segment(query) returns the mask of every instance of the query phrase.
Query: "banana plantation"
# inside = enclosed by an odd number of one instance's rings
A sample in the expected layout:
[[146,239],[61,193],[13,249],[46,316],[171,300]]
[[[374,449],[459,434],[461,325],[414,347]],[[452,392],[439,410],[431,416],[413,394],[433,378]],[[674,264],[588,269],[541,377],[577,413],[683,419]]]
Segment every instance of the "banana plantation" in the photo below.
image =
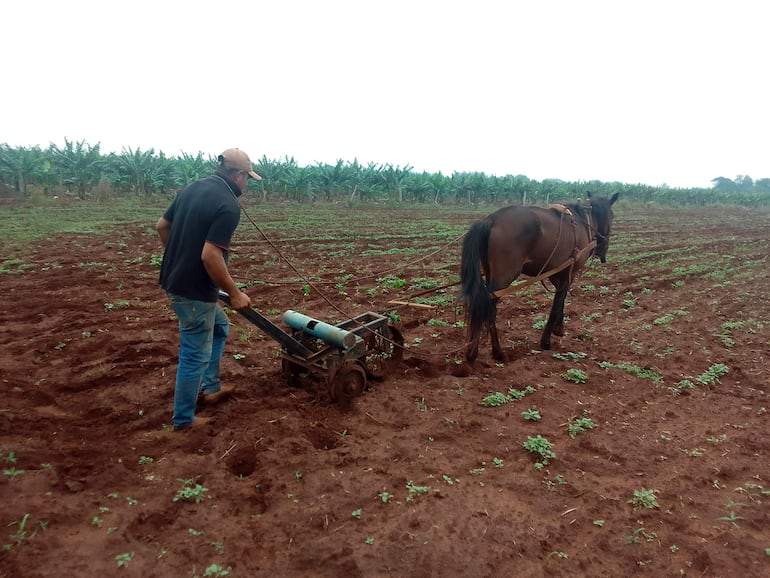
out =
[[[301,167],[293,158],[271,159],[265,156],[255,161],[255,168],[264,180],[250,185],[263,200],[286,200],[296,202],[321,201],[458,204],[548,203],[583,196],[586,191],[605,196],[620,192],[623,200],[666,204],[695,205],[729,204],[751,206],[770,205],[770,177],[754,180],[747,176],[713,178],[713,188],[686,189],[597,181],[568,182],[556,179],[537,181],[522,175],[491,176],[481,172],[456,172],[449,176],[439,173],[415,172],[412,167],[370,163],[365,166],[355,160]],[[63,146],[52,144],[46,149],[39,147],[14,147],[0,143],[0,197],[29,198],[33,196],[70,195],[79,199],[136,196],[146,199],[171,196],[187,184],[212,173],[215,158],[202,153],[168,156],[161,152],[125,147],[120,154],[101,152],[100,145],[65,139]]]

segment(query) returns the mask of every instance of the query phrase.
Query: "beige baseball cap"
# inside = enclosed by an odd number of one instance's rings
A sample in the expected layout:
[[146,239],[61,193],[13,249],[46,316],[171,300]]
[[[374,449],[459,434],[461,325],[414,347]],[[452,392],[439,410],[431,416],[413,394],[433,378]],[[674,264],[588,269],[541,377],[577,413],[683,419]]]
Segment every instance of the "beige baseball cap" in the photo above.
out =
[[218,156],[218,165],[226,167],[246,171],[250,177],[256,180],[262,180],[261,176],[254,172],[252,164],[247,154],[239,149],[235,148],[226,150]]

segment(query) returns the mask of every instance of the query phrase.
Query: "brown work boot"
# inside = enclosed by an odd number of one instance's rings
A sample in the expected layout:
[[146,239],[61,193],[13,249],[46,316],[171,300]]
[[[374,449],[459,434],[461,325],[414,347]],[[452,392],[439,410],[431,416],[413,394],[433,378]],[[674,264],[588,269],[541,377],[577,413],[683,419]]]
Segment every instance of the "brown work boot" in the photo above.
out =
[[216,392],[206,395],[201,395],[200,398],[205,404],[210,405],[216,404],[225,399],[229,397],[234,393],[236,388],[232,384],[227,386],[223,386]]

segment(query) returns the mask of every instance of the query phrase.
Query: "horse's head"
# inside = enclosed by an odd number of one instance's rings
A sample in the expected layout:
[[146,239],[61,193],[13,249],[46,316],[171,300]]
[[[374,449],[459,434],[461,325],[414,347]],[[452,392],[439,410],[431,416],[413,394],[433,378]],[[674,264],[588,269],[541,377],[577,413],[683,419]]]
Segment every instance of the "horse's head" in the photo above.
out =
[[594,254],[599,257],[602,263],[606,263],[606,257],[609,245],[609,240],[614,216],[612,206],[618,199],[619,193],[613,194],[611,198],[597,197],[592,197],[590,191],[588,194],[588,205],[590,208],[592,220],[595,228],[597,245]]

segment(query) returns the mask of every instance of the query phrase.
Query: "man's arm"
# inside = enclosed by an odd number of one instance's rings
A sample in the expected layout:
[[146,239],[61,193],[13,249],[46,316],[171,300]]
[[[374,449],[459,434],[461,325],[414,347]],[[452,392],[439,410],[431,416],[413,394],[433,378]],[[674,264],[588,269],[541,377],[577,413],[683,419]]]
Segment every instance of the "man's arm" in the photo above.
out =
[[251,303],[250,297],[245,293],[238,289],[229,272],[224,257],[222,249],[216,245],[207,241],[204,245],[201,256],[201,259],[209,276],[217,286],[228,294],[233,308],[237,310],[249,307]]
[[159,236],[162,245],[165,247],[167,243],[170,232],[171,226],[171,222],[166,219],[165,217],[161,217],[156,224],[155,228]]

